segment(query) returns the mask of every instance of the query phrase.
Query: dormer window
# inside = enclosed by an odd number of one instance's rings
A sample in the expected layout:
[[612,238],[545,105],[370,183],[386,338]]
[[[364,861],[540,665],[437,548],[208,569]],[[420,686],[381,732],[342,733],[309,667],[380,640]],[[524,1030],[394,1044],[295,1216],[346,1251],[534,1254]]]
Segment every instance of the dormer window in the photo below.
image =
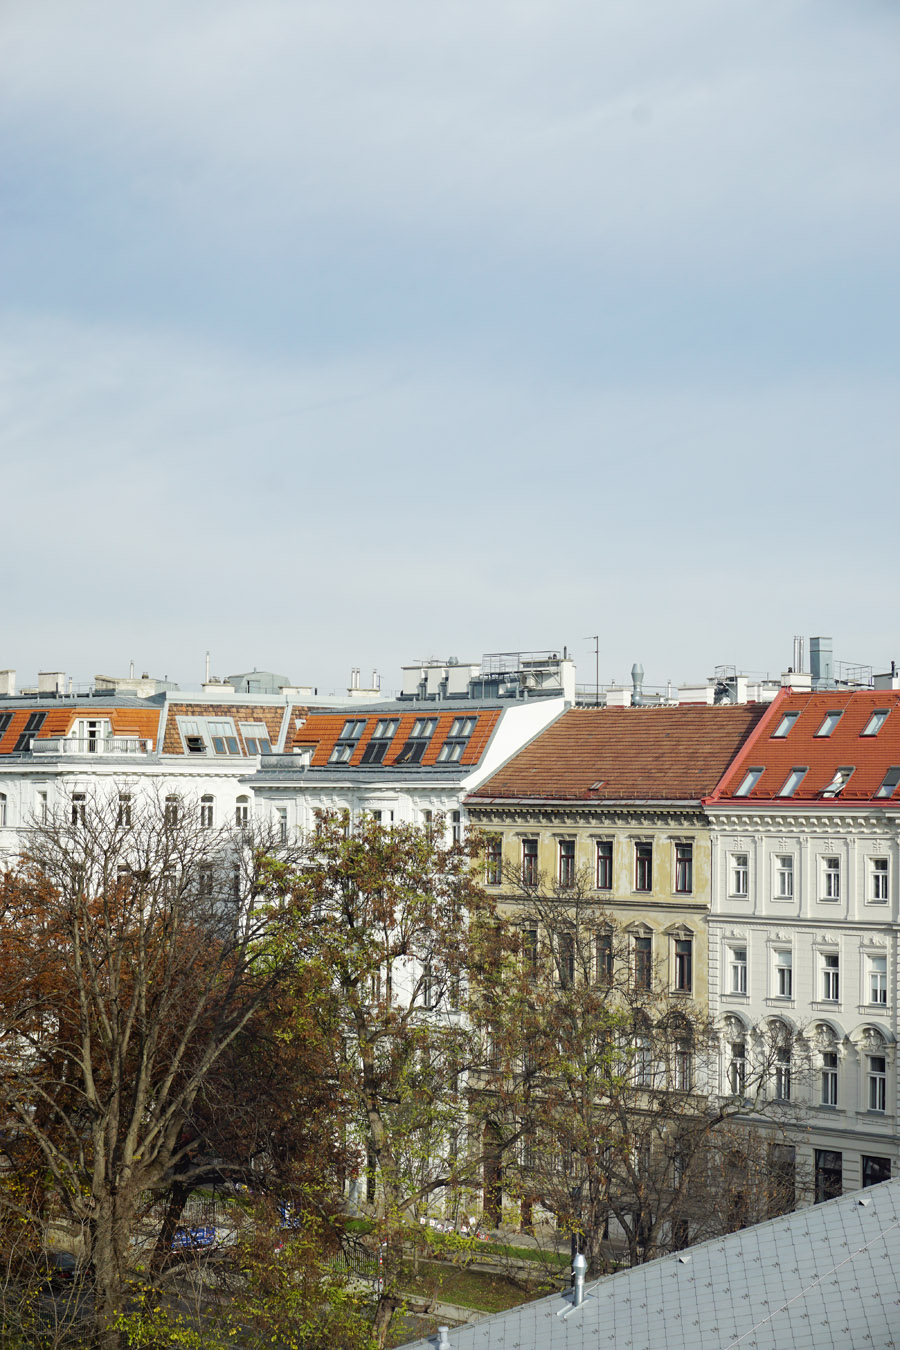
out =
[[822,792],[822,798],[835,798],[842,792],[848,782],[854,771],[854,767],[840,767],[836,771],[832,779]]
[[29,715],[23,731],[18,738],[14,748],[14,752],[24,752],[30,750],[33,739],[42,726],[47,716],[46,712],[37,712]]
[[900,781],[900,767],[895,766],[888,769],[884,780],[881,786],[875,794],[876,798],[888,798],[893,795]]
[[415,721],[409,737],[395,760],[396,765],[407,764],[419,764],[430,741],[433,736],[437,726],[437,718],[422,718]]
[[377,723],[371,738],[366,746],[361,759],[361,764],[365,765],[382,763],[399,724],[397,719],[381,719]]
[[791,769],[790,773],[781,790],[778,795],[785,798],[793,796],[808,771],[807,767],[796,767]]
[[240,754],[240,749],[232,721],[209,721],[209,729],[215,754]]
[[761,767],[749,769],[734,794],[737,797],[745,797],[755,788],[764,771]]
[[340,736],[330,756],[329,763],[345,763],[350,761],[365,727],[365,719],[350,719],[345,722]]
[[461,759],[476,725],[476,717],[460,717],[454,719],[448,736],[440,750],[437,759],[437,763],[456,763]]
[[243,724],[240,727],[247,753],[251,755],[271,753],[271,745],[268,728],[263,724],[251,723]]
[[843,710],[832,710],[827,713],[816,733],[816,737],[826,738],[832,734],[843,714]]
[[799,716],[799,712],[789,712],[784,715],[773,733],[771,738],[785,738],[793,727]]
[[888,709],[878,709],[873,711],[866,725],[860,734],[864,736],[876,736],[879,732],[887,719],[889,711]]
[[8,712],[4,713],[0,713],[0,738],[6,732],[12,719],[12,713]]

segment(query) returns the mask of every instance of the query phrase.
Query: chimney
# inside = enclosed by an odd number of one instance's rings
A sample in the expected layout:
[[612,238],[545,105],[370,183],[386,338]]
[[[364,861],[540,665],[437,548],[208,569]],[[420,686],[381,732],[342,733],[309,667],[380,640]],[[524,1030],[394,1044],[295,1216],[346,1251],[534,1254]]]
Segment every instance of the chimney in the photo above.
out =
[[0,696],[6,696],[11,697],[15,695],[16,670],[0,670]]
[[833,684],[832,643],[832,637],[810,637],[809,645],[810,665],[813,688],[821,686],[829,687]]
[[644,676],[644,669],[639,663],[635,663],[632,667],[631,673],[633,689],[632,698],[632,702],[634,706],[639,706],[642,702],[642,688]]
[[38,693],[65,694],[65,673],[58,671],[38,672]]
[[359,689],[360,685],[360,668],[354,668],[351,669],[350,691]]
[[579,1253],[574,1257],[572,1266],[574,1295],[572,1307],[576,1308],[580,1307],[584,1300],[584,1293],[585,1275],[587,1267],[587,1261],[583,1254]]

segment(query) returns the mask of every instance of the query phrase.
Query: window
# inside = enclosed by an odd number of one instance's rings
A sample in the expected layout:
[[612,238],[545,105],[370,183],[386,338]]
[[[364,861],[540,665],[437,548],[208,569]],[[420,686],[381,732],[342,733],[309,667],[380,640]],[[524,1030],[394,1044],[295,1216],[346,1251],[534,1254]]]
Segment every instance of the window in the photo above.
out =
[[13,752],[26,752],[30,750],[33,739],[43,725],[47,715],[45,711],[29,714],[24,728],[17,740]]
[[557,953],[558,975],[559,984],[564,988],[570,988],[574,982],[575,966],[575,948],[574,935],[569,932],[562,932],[557,939]]
[[747,948],[742,946],[730,948],[729,957],[729,988],[731,993],[743,995],[747,993]]
[[209,794],[204,794],[200,800],[200,824],[201,828],[211,828],[214,823],[214,800],[213,796]]
[[198,874],[198,891],[201,897],[208,898],[212,896],[214,887],[213,869],[211,865],[205,864],[199,867]]
[[329,763],[345,763],[350,761],[366,725],[365,719],[350,719],[345,722],[340,736],[329,758]]
[[613,841],[597,841],[596,888],[602,890],[612,890]]
[[839,959],[838,953],[824,953],[822,957],[822,1000],[829,1002],[838,1002],[840,998],[840,982]]
[[575,840],[559,840],[558,874],[560,888],[572,888],[575,884]]
[[879,798],[884,798],[891,797],[900,782],[900,767],[895,766],[888,769],[883,782],[875,795]]
[[189,734],[185,733],[184,740],[188,754],[206,754],[206,744],[201,734]]
[[821,901],[836,901],[840,899],[840,859],[836,857],[824,857],[821,861]]
[[420,763],[437,726],[437,719],[425,719],[416,719],[409,737],[400,751],[395,761],[396,765]]
[[210,721],[209,728],[215,754],[239,754],[240,750],[233,723],[229,721]]
[[649,1088],[653,1086],[654,1080],[654,1070],[652,1038],[644,1018],[639,1018],[636,1023],[633,1041],[634,1065],[634,1079],[637,1086]]
[[824,1051],[822,1055],[820,1104],[827,1107],[835,1108],[838,1104],[838,1054],[834,1051]]
[[888,859],[874,858],[869,860],[869,893],[868,898],[870,903],[885,903],[888,899],[888,886],[889,880]]
[[841,710],[834,710],[826,713],[825,717],[823,721],[815,734],[818,737],[829,737],[833,732],[843,714]]
[[451,837],[453,844],[458,844],[462,842],[462,824],[461,811],[455,810],[450,813]]
[[675,868],[675,892],[680,893],[692,893],[692,885],[693,844],[689,843],[676,845]]
[[379,719],[370,739],[363,752],[360,764],[378,764],[382,763],[399,724],[397,720]]
[[287,842],[288,836],[288,830],[287,807],[275,807],[275,819],[278,842],[283,844]]
[[124,828],[130,828],[132,824],[132,799],[131,794],[124,793],[119,796],[117,818],[117,826]]
[[788,949],[779,949],[774,952],[775,966],[775,996],[781,998],[792,998],[792,952]]
[[8,822],[8,805],[6,793],[0,793],[0,827],[5,827]]
[[263,724],[241,724],[240,728],[248,755],[270,754],[272,750],[268,728]]
[[648,892],[652,890],[652,844],[639,842],[635,844],[635,881],[634,890],[642,892]]
[[373,820],[378,826],[382,826],[387,829],[392,829],[394,821],[394,813],[393,809],[371,809],[371,815]]
[[808,771],[806,767],[793,767],[778,795],[785,798],[793,796],[797,788],[802,781]]
[[889,710],[887,709],[879,709],[873,711],[866,725],[861,733],[864,736],[876,736],[881,729],[887,719]]
[[634,972],[635,988],[642,990],[650,990],[652,982],[652,938],[648,936],[639,936],[634,939]]
[[674,945],[674,988],[676,992],[690,993],[692,989],[692,956],[693,942],[691,938],[676,938]]
[[775,898],[784,899],[792,899],[794,893],[793,860],[792,855],[775,855]]
[[249,798],[243,794],[236,799],[235,816],[235,824],[240,827],[244,827],[248,825],[250,812],[249,807]]
[[164,808],[164,824],[168,827],[173,827],[177,826],[179,819],[179,796],[172,794],[165,797]]
[[799,712],[789,712],[784,715],[773,733],[771,738],[785,738],[793,727],[799,716]]
[[762,767],[756,767],[748,770],[745,775],[734,794],[737,797],[743,797],[748,795],[756,786],[764,771]]
[[868,958],[869,988],[869,1003],[872,1005],[887,1006],[887,960],[886,956],[873,955]]
[[522,840],[522,878],[523,884],[533,886],[538,885],[538,840],[534,838]]
[[731,895],[736,896],[748,896],[749,868],[749,856],[745,853],[736,853],[731,856]]
[[816,1149],[814,1163],[815,1204],[838,1197],[843,1193],[842,1178],[842,1154],[838,1151]]
[[862,1185],[864,1188],[892,1179],[891,1158],[867,1155],[862,1155]]
[[598,985],[611,985],[613,980],[613,941],[612,934],[608,932],[597,933],[595,947],[596,954],[595,965],[595,980]]
[[774,1095],[777,1101],[787,1102],[791,1100],[791,1051],[789,1045],[778,1046],[775,1052]]
[[454,719],[448,735],[437,756],[437,763],[452,763],[460,761],[475,727],[476,717],[462,717]]
[[688,1036],[682,1035],[674,1041],[673,1064],[674,1088],[679,1091],[690,1091],[692,1087],[693,1058],[691,1041]]
[[523,967],[527,978],[532,980],[537,977],[538,967],[538,930],[534,928],[527,928],[522,931],[522,951]]
[[747,1074],[747,1066],[746,1043],[742,1038],[730,1043],[730,1056],[728,1068],[728,1083],[731,1093],[736,1096],[744,1096]]
[[86,821],[86,793],[74,793],[72,797],[71,810],[71,824],[74,826],[84,825]]
[[869,1111],[884,1113],[886,1109],[886,1058],[882,1055],[868,1055],[867,1060],[867,1107]]
[[821,794],[823,798],[834,798],[839,796],[849,781],[854,771],[854,766],[844,766],[838,768],[828,785],[823,789]]
[[8,712],[0,713],[0,738],[6,732],[12,719],[12,713]]
[[48,817],[48,793],[43,790],[39,790],[37,794],[36,807],[36,817],[38,822],[42,824],[47,823]]
[[487,885],[500,885],[502,880],[502,840],[497,836],[491,836],[487,841],[485,857],[485,880]]

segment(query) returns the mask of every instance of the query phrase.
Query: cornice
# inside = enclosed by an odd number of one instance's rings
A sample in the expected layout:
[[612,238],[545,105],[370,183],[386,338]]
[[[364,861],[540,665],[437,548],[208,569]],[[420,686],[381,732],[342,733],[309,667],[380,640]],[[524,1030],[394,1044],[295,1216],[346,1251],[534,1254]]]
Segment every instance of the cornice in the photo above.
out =
[[484,826],[537,826],[549,828],[572,827],[595,827],[603,829],[630,829],[656,827],[673,827],[694,832],[707,828],[706,816],[696,803],[643,805],[611,804],[607,806],[591,802],[508,804],[495,803],[481,805],[470,800],[467,804],[470,823]]
[[832,810],[739,810],[718,808],[707,817],[709,830],[714,834],[725,833],[801,833],[809,835],[826,835],[871,836],[897,833],[898,820],[880,811],[858,812],[839,812]]

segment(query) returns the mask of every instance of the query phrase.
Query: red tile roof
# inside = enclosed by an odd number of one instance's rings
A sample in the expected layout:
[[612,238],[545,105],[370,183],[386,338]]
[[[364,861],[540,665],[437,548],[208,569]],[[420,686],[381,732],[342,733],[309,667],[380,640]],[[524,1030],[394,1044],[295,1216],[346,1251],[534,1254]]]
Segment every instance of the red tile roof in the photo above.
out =
[[473,793],[468,800],[503,798],[570,800],[696,800],[712,792],[735,755],[766,710],[764,705],[753,704],[734,707],[692,707],[688,706],[621,709],[572,709],[564,714]]
[[13,711],[11,722],[0,738],[0,754],[12,753],[20,735],[23,731],[29,718],[35,713],[47,713],[35,739],[42,740],[69,735],[77,718],[109,720],[112,735],[133,737],[152,740],[155,749],[161,710],[157,707],[139,708],[92,705],[88,708],[59,706],[56,702],[49,707],[36,702],[30,706],[13,710],[0,707],[0,712]]
[[[754,738],[744,747],[711,799],[715,801],[731,800],[751,767],[764,770],[752,791],[736,801],[778,800],[792,769],[807,769],[794,794],[787,800],[797,803],[814,801],[824,804],[891,804],[891,799],[875,797],[889,768],[900,767],[900,691],[834,690],[809,693],[788,692],[771,705]],[[845,786],[835,798],[822,796],[840,768],[854,769]],[[863,734],[874,712],[886,709],[888,716],[876,735]],[[828,712],[842,712],[829,736],[817,735]],[[786,736],[772,738],[787,714],[797,714]],[[900,792],[892,804],[900,803]]]
[[[335,768],[375,768],[393,765],[407,742],[415,722],[420,719],[437,718],[437,727],[421,760],[421,766],[433,766],[455,720],[461,717],[474,718],[477,724],[459,760],[445,766],[449,769],[476,765],[480,761],[501,714],[501,709],[474,709],[463,706],[447,712],[429,711],[427,705],[419,705],[411,712],[386,711],[365,713],[353,711],[310,713],[304,725],[293,733],[293,746],[315,746],[311,767],[326,767],[346,721],[366,720],[365,726],[350,761]],[[381,765],[361,765],[362,756],[378,722],[384,720],[392,720],[400,722]]]

